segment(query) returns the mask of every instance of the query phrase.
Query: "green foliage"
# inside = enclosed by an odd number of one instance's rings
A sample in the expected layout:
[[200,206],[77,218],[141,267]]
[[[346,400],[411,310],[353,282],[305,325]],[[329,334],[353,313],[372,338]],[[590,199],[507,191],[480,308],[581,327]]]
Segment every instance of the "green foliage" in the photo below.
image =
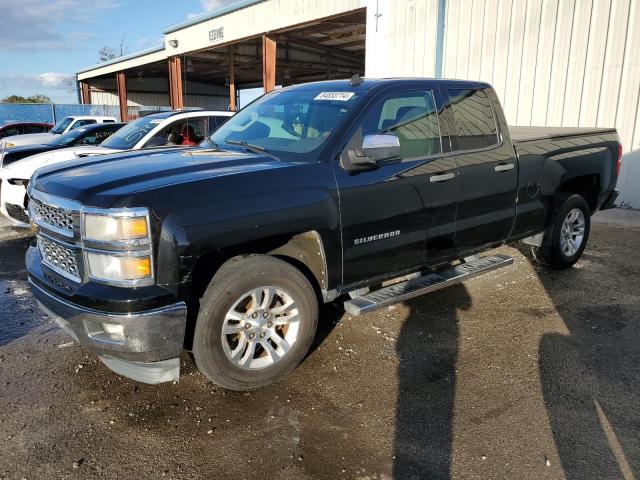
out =
[[16,95],[12,95],[0,100],[0,103],[25,104],[48,104],[53,103],[51,99],[45,95],[35,95],[28,97],[24,97]]

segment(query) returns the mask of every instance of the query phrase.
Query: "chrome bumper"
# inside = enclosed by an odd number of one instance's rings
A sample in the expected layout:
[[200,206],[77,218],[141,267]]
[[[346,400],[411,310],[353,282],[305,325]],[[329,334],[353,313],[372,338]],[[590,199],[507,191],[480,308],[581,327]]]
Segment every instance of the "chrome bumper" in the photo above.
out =
[[[78,342],[98,355],[109,368],[117,373],[141,382],[154,384],[179,379],[180,363],[179,356],[183,348],[187,309],[183,302],[148,311],[125,314],[117,314],[99,311],[73,304],[43,289],[29,278],[33,294],[43,311],[55,321],[61,328]],[[117,335],[112,334],[114,328],[122,333]]]

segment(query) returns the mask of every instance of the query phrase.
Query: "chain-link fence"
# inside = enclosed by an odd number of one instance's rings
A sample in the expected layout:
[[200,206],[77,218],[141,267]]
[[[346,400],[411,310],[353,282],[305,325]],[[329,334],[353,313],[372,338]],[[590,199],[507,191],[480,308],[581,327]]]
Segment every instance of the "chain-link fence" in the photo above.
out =
[[120,117],[119,106],[113,105],[49,104],[14,104],[0,103],[0,125],[9,122],[32,122],[55,123],[66,116],[79,115],[113,116],[119,119]]

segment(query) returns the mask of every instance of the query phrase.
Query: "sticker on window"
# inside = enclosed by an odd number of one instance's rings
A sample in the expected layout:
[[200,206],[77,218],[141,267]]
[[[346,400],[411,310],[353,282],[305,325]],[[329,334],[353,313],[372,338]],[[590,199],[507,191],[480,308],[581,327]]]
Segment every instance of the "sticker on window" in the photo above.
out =
[[313,100],[329,100],[344,101],[348,101],[354,94],[354,92],[342,92],[335,91],[331,92],[322,92],[317,95]]

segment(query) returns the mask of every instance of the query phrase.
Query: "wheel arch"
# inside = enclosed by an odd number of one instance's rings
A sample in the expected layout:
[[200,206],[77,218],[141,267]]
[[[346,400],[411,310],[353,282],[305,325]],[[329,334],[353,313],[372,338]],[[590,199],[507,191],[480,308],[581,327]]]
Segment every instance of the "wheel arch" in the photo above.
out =
[[281,259],[291,264],[303,273],[314,289],[319,301],[328,301],[333,300],[333,292],[328,290],[328,281],[327,266],[324,243],[318,231],[312,230],[292,234],[282,235],[255,240],[224,249],[209,252],[198,257],[192,271],[186,335],[185,340],[186,347],[190,349],[199,306],[199,301],[215,274],[225,262],[235,257],[255,255],[270,255]]

